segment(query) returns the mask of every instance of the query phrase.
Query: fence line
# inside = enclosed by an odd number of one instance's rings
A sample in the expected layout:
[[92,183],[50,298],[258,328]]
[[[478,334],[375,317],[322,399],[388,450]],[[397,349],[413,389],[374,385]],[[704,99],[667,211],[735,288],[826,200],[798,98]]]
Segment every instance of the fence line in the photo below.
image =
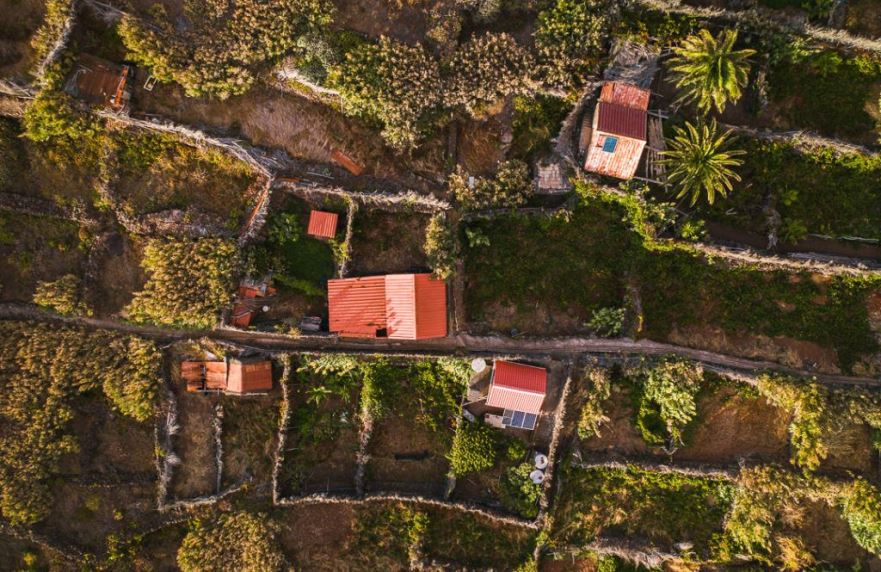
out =
[[326,187],[309,183],[280,180],[275,183],[288,192],[306,197],[310,194],[320,194],[351,198],[366,205],[380,205],[388,207],[414,210],[418,212],[433,213],[449,210],[452,208],[449,202],[432,196],[421,195],[412,190],[401,193],[395,193],[383,191],[367,192],[352,191],[339,187]]
[[284,354],[281,358],[283,362],[283,372],[279,382],[282,389],[282,400],[275,458],[272,474],[271,492],[273,504],[278,504],[280,500],[278,481],[284,459],[284,454],[286,443],[288,428],[291,416],[290,397],[290,381],[292,365],[292,358],[290,354]]
[[74,26],[78,7],[77,0],[70,0],[69,2],[67,14],[61,28],[60,33],[49,51],[43,59],[34,70],[34,84],[43,87],[44,80],[44,76],[48,67],[55,62],[66,47]]

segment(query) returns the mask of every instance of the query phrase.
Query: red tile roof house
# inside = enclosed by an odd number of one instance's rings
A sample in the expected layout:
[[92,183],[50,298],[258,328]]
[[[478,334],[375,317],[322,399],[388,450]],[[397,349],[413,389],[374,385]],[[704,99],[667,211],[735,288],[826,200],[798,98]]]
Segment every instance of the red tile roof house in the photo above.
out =
[[396,274],[390,275],[328,280],[329,331],[344,337],[401,339],[416,340],[443,337],[447,336],[447,303],[445,282],[426,274]]
[[619,82],[607,82],[603,84],[599,100],[594,113],[590,141],[586,149],[585,171],[627,180],[634,176],[639,165],[647,140],[647,113],[650,95],[650,91],[631,85]]
[[486,402],[487,408],[501,410],[501,424],[505,427],[519,428],[529,430],[534,429],[547,392],[547,369],[507,361],[496,360]]
[[190,360],[181,362],[181,375],[187,384],[187,391],[191,392],[208,390],[221,391],[234,394],[244,394],[264,392],[271,390],[273,386],[271,361],[262,359],[245,359],[231,358],[227,361],[196,361]]
[[331,239],[335,237],[338,223],[338,214],[324,211],[312,210],[310,216],[307,228],[307,235],[319,238]]

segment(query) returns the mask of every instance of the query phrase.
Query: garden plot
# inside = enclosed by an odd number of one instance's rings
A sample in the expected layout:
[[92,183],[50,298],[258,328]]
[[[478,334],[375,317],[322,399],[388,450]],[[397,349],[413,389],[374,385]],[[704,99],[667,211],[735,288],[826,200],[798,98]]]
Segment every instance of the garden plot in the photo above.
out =
[[308,504],[285,507],[279,510],[278,515],[286,524],[281,528],[280,541],[285,552],[297,569],[321,572],[338,572],[341,568],[358,569],[357,563],[352,560],[347,549],[350,544],[355,520],[355,508],[349,505],[332,503]]
[[[538,512],[538,502],[542,487],[531,482],[530,473],[535,470],[535,454],[549,455],[554,425],[558,422],[556,415],[569,367],[559,362],[543,364],[548,370],[547,392],[534,430],[511,428],[500,429],[486,424],[484,414],[489,412],[483,399],[473,399],[463,408],[479,420],[472,423],[465,421],[459,426],[454,443],[452,456],[462,461],[452,463],[457,480],[450,499],[467,503],[481,505],[525,519],[534,519]],[[472,378],[469,394],[487,395],[490,375],[477,375]]]
[[40,526],[47,535],[90,551],[101,552],[106,548],[106,538],[112,534],[122,534],[127,530],[127,521],[142,518],[155,510],[156,481],[154,440],[152,423],[136,421],[112,410],[104,396],[85,395],[76,401],[70,432],[80,447],[78,452],[68,455],[61,460],[59,471],[65,477],[52,483],[52,512]]
[[324,371],[321,366],[323,358],[308,358],[295,367],[290,384],[290,416],[277,485],[280,495],[285,498],[323,492],[354,494],[360,429],[360,403],[361,383],[357,376],[341,371]]
[[827,276],[730,264],[722,259],[712,259],[688,245],[658,241],[644,231],[653,228],[642,205],[632,200],[581,185],[582,202],[569,213],[535,216],[515,214],[467,223],[466,231],[483,236],[486,240],[464,244],[466,314],[472,330],[527,333],[539,335],[590,332],[589,324],[599,309],[624,307],[628,283],[637,285],[644,318],[643,336],[660,341],[777,361],[797,367],[813,367],[822,372],[871,370],[871,356],[879,349],[869,318],[868,300],[881,284],[877,277]]
[[[312,200],[305,200],[287,193],[276,192],[274,197],[270,216],[253,250],[257,274],[272,273],[273,286],[279,291],[268,305],[270,311],[256,315],[254,326],[263,329],[276,327],[284,332],[297,324],[305,316],[321,316],[326,324],[327,313],[326,302],[327,280],[335,276],[344,239],[348,208],[342,199],[331,196],[324,198],[318,195]],[[338,222],[334,238],[317,238],[306,234],[312,209],[338,214]]]
[[4,1],[2,13],[0,13],[0,77],[17,81],[28,80],[28,72],[36,63],[36,53],[31,43],[32,37],[43,21],[45,13],[45,3],[41,0]]
[[221,489],[226,490],[247,482],[257,485],[266,485],[271,482],[279,422],[280,390],[276,388],[267,395],[242,396],[224,395],[221,399],[223,410],[222,433],[221,443],[223,451]]
[[84,268],[86,257],[86,245],[82,242],[83,238],[89,239],[88,235],[83,235],[77,223],[57,218],[35,216],[0,211],[0,259],[3,263],[4,271],[0,273],[0,299],[31,303],[37,284],[42,281],[55,281],[69,274],[80,277]]
[[99,237],[100,243],[93,247],[98,250],[86,284],[86,300],[97,316],[118,316],[132,300],[134,293],[142,290],[147,279],[141,265],[145,245],[137,236],[119,233],[111,233]]
[[447,458],[453,441],[455,426],[468,377],[467,363],[453,360],[423,360],[394,361],[378,360],[371,365],[368,380],[370,401],[363,405],[372,417],[372,429],[368,444],[365,490],[369,492],[399,492],[435,496],[444,495],[450,466]]
[[383,211],[362,206],[355,215],[351,249],[352,262],[349,267],[349,275],[359,275],[421,272],[428,271],[429,267],[423,248],[425,240],[425,232],[431,216],[423,213],[402,211],[396,212]]
[[190,218],[207,215],[212,222],[232,233],[236,232],[254,206],[260,189],[260,182],[250,166],[217,149],[191,147],[171,136],[144,131],[123,130],[113,133],[117,151],[118,178],[113,182],[113,190],[126,214],[133,217],[170,210],[184,210]]

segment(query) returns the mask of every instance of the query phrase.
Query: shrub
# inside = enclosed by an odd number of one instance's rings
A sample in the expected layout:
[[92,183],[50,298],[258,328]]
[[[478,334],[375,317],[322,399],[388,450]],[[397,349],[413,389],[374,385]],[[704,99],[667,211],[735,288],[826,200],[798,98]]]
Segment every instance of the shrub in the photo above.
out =
[[289,566],[281,549],[278,540],[279,527],[264,514],[253,514],[241,511],[222,515],[211,521],[195,520],[191,522],[189,531],[182,541],[177,553],[177,563],[183,572],[209,572],[235,569],[250,572],[266,572],[287,570]]
[[601,57],[611,23],[609,18],[610,6],[605,0],[554,0],[551,6],[539,14],[537,31],[533,34],[539,62],[539,71],[543,80],[551,86],[566,88],[581,85],[587,76],[595,71]]
[[460,425],[453,442],[449,457],[452,473],[457,476],[461,476],[490,469],[495,465],[498,440],[494,429],[480,422],[471,423],[464,420]]
[[610,419],[604,414],[603,407],[604,402],[608,399],[611,393],[611,387],[607,370],[592,367],[588,372],[584,383],[587,387],[588,397],[580,413],[577,429],[579,437],[583,439],[588,439],[599,436],[601,426]]
[[129,318],[137,322],[152,322],[157,324],[181,327],[210,328],[215,325],[220,310],[232,302],[232,273],[237,264],[237,249],[234,241],[220,238],[202,238],[197,240],[179,239],[152,239],[147,243],[141,264],[149,276],[143,291],[136,293],[127,310]]
[[683,430],[697,414],[696,397],[703,379],[703,371],[700,365],[684,359],[668,356],[652,367],[642,366],[636,373],[636,378],[641,384],[641,392],[637,416],[637,424],[645,440],[650,443],[661,444],[668,440],[681,445]]
[[446,216],[442,214],[436,214],[430,220],[426,230],[426,235],[423,249],[428,259],[429,266],[433,269],[434,276],[442,280],[447,280],[454,275],[459,253],[459,244],[456,236]]
[[757,387],[760,393],[772,404],[792,412],[792,420],[789,427],[790,441],[792,448],[792,463],[809,471],[816,470],[828,454],[827,445],[823,442],[824,418],[826,414],[828,397],[827,390],[815,381],[808,382],[769,375],[759,376]]
[[14,176],[18,171],[22,169],[22,164],[25,158],[18,140],[19,130],[16,123],[10,120],[4,118],[0,118],[0,190],[4,190],[13,183]]
[[626,313],[626,308],[602,308],[594,312],[588,325],[588,327],[601,337],[610,338],[619,336],[623,330]]
[[524,204],[533,193],[533,188],[529,175],[529,168],[524,162],[517,160],[511,160],[500,163],[495,177],[491,179],[477,178],[473,185],[469,184],[467,175],[460,169],[450,176],[448,182],[450,190],[465,210],[475,210],[489,208],[515,208]]
[[510,438],[505,448],[505,456],[507,460],[515,462],[520,461],[524,458],[527,452],[526,446],[519,438]]
[[458,49],[447,66],[446,75],[446,104],[451,107],[462,106],[470,115],[477,116],[481,108],[494,102],[502,97],[525,92],[531,64],[529,54],[510,35],[488,33],[473,38]]
[[378,122],[383,126],[382,135],[393,148],[401,150],[413,148],[426,130],[430,113],[438,108],[442,101],[442,91],[440,69],[437,60],[422,47],[407,46],[384,37],[376,44],[365,44],[353,50],[340,65],[332,69],[327,82],[341,93],[344,112]]
[[77,314],[90,316],[93,312],[84,301],[81,282],[79,276],[68,274],[55,281],[42,281],[37,284],[33,298],[35,304],[48,308],[58,313],[68,315]]
[[359,558],[382,561],[386,558],[390,558],[399,563],[408,563],[419,561],[427,529],[429,525],[429,516],[424,512],[415,510],[409,506],[400,503],[381,510],[362,509],[358,513],[354,523],[352,548],[356,550]]
[[246,92],[255,82],[255,72],[261,65],[294,49],[299,36],[319,31],[331,23],[331,7],[322,0],[283,0],[270,3],[254,0],[238,0],[233,3],[214,0],[206,6],[191,6],[188,12],[190,26],[183,31],[173,24],[161,4],[155,4],[151,9],[151,21],[145,22],[132,15],[124,15],[118,26],[118,32],[129,53],[131,59],[149,68],[154,77],[166,82],[175,81],[183,86],[188,96],[211,95],[223,99]]
[[538,504],[541,494],[541,485],[531,482],[530,473],[535,469],[531,463],[526,462],[509,468],[501,478],[500,499],[505,507],[525,518],[536,518],[539,508]]
[[850,527],[853,537],[861,547],[873,554],[881,554],[881,492],[862,478],[858,478],[845,486],[840,502],[842,515]]
[[48,55],[52,47],[61,36],[66,21],[71,14],[74,4],[73,0],[46,0],[45,5],[45,11],[42,24],[34,34],[31,40],[31,45],[34,50],[35,60],[41,60]]

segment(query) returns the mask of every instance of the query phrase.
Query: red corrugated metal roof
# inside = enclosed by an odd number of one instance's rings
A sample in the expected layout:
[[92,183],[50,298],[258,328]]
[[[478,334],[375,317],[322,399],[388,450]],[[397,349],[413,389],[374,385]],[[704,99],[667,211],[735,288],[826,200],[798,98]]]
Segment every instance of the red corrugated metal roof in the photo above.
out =
[[88,54],[81,54],[78,63],[75,73],[75,81],[76,95],[90,103],[110,106],[114,108],[120,108],[123,104],[122,96],[124,92],[128,74],[128,69]]
[[597,125],[597,130],[602,132],[646,141],[647,116],[645,110],[612,103],[606,103],[600,102],[597,109],[598,118]]
[[227,364],[223,361],[210,361],[206,363],[206,389],[217,389],[222,390],[226,389],[227,383]]
[[328,280],[329,331],[348,337],[376,337],[378,330],[386,328],[385,276],[381,276]]
[[253,318],[256,314],[256,310],[252,305],[244,303],[236,303],[233,307],[231,315],[231,322],[234,327],[244,328],[249,326]]
[[328,281],[329,330],[347,337],[377,337],[379,330],[384,330],[387,337],[394,339],[422,339],[447,336],[447,326],[446,286],[443,281],[435,279],[429,274],[399,274],[393,275],[335,280]]
[[336,232],[338,221],[338,214],[324,211],[311,210],[307,231],[307,235],[325,238],[334,238]]
[[599,101],[606,102],[647,111],[651,92],[633,85],[619,82],[607,82],[603,84]]
[[547,377],[547,370],[544,368],[500,360],[495,360],[492,384],[500,386],[525,391],[542,394],[546,393]]
[[547,371],[543,368],[499,360],[495,364],[492,381],[487,399],[487,406],[537,414],[541,411],[541,407],[546,393],[547,379]]
[[227,384],[226,388],[228,392],[241,394],[246,393],[272,390],[273,383],[272,379],[271,362],[267,360],[260,361],[244,362],[233,358],[229,363]]

